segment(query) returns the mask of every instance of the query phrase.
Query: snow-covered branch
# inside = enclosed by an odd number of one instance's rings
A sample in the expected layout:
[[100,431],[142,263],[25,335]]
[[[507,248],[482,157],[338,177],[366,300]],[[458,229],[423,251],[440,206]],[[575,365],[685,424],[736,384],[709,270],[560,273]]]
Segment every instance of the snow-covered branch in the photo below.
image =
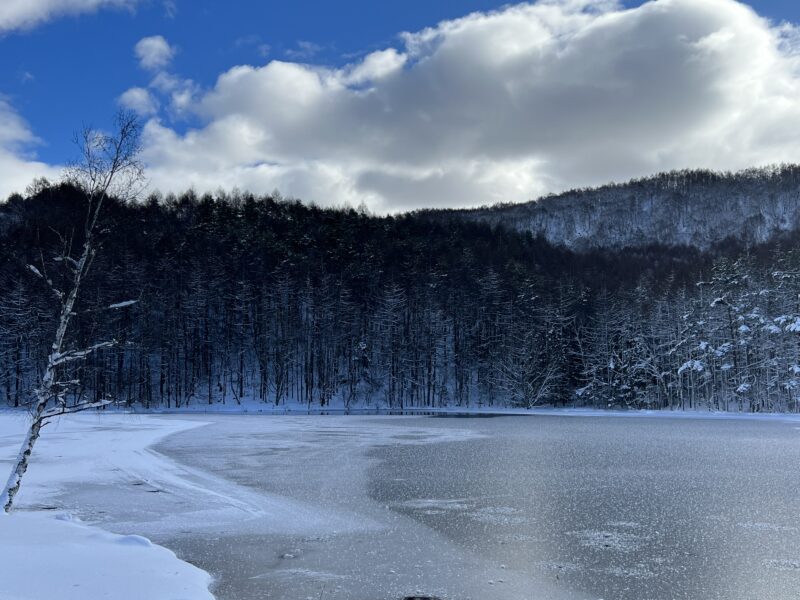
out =
[[54,367],[59,366],[72,361],[82,360],[98,350],[115,346],[117,343],[114,339],[113,341],[101,342],[81,350],[72,350],[60,353],[54,352],[49,358],[50,362]]
[[48,410],[42,414],[41,419],[46,420],[56,417],[85,411],[93,409],[97,409],[105,407],[115,403],[115,401],[110,399],[106,399],[104,400],[89,402],[84,402],[72,405],[60,405]]
[[28,265],[28,270],[45,282],[49,288],[56,296],[60,300],[64,300],[64,293],[56,288],[53,283],[51,279],[47,278],[38,268],[31,264]]
[[109,305],[107,308],[112,310],[125,308],[129,307],[138,303],[138,300],[128,300]]

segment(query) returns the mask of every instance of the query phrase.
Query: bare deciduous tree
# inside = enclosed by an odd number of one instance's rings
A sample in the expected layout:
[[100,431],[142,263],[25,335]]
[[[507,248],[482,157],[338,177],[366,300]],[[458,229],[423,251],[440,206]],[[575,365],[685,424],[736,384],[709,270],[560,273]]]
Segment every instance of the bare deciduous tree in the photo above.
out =
[[[139,159],[141,126],[135,114],[123,111],[116,116],[114,134],[103,133],[90,127],[84,127],[75,140],[80,152],[80,158],[67,168],[64,177],[65,181],[82,190],[86,198],[86,218],[82,233],[82,242],[78,256],[71,256],[71,244],[65,244],[62,254],[55,260],[67,270],[68,288],[61,290],[48,275],[43,262],[41,269],[29,264],[29,270],[41,279],[58,300],[59,309],[56,329],[41,381],[31,402],[31,417],[29,427],[14,466],[0,497],[0,503],[6,512],[10,511],[28,465],[31,454],[42,428],[51,417],[103,406],[112,400],[86,401],[68,404],[66,394],[77,382],[73,379],[61,379],[64,366],[84,359],[95,351],[114,345],[113,341],[99,342],[82,349],[68,348],[67,335],[81,287],[97,252],[98,225],[105,200],[111,195],[126,201],[133,199],[143,186],[143,168]],[[110,310],[126,305],[130,302],[122,302],[109,306]]]

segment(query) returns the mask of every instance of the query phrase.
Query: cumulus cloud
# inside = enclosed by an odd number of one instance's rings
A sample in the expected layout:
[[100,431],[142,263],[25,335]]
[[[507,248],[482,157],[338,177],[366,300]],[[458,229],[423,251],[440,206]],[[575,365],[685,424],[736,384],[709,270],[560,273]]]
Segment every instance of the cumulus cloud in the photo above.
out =
[[238,187],[264,193],[274,189],[323,204],[364,201],[377,211],[391,211],[430,206],[460,206],[529,199],[547,192],[629,178],[671,168],[699,167],[734,169],[773,162],[800,161],[800,68],[796,29],[790,25],[774,25],[735,0],[657,0],[629,10],[612,0],[545,0],[486,13],[476,13],[401,37],[401,48],[380,50],[340,69],[275,60],[262,67],[238,66],[220,75],[212,89],[187,97],[184,109],[202,119],[203,125],[180,134],[158,119],[149,121],[145,133],[151,180],[163,189]]
[[150,82],[150,88],[155,92],[167,97],[167,103],[169,112],[177,118],[184,116],[184,114],[190,112],[200,92],[200,88],[192,80],[179,77],[164,71],[160,71]]
[[149,116],[155,114],[159,108],[159,103],[147,89],[139,87],[135,87],[127,90],[119,97],[119,102],[122,107],[134,111],[142,116]]
[[0,5],[0,34],[18,29],[28,29],[58,17],[93,12],[102,8],[132,8],[141,0],[1,0]]
[[42,176],[52,179],[58,179],[60,169],[37,161],[28,154],[27,149],[39,141],[30,130],[27,124],[14,110],[7,100],[0,95],[0,200],[7,198],[11,193],[24,191],[34,178]]
[[176,52],[175,48],[171,46],[163,36],[158,35],[142,38],[135,46],[134,51],[140,65],[143,69],[156,71],[167,67],[171,62]]

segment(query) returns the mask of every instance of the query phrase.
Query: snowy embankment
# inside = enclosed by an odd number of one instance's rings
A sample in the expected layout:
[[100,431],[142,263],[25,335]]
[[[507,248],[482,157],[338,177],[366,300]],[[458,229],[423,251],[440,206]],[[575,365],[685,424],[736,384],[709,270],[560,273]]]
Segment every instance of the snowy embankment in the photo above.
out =
[[0,598],[8,600],[97,600],[105,598],[117,600],[167,599],[196,600],[214,598],[207,589],[211,579],[206,572],[178,559],[173,552],[153,544],[144,537],[133,535],[123,536],[109,533],[73,520],[68,516],[36,512],[0,516],[0,562],[3,574],[0,578]]
[[[0,516],[0,598],[11,600],[79,600],[107,598],[117,600],[163,599],[176,600],[214,600],[208,588],[212,578],[205,572],[178,559],[174,553],[138,535],[117,535],[82,523],[68,514],[39,510],[29,510],[64,493],[65,488],[78,482],[86,485],[110,479],[110,473],[127,470],[146,472],[159,469],[158,456],[146,449],[169,434],[197,426],[201,423],[169,420],[131,422],[131,417],[115,415],[104,417],[102,427],[92,427],[90,419],[98,423],[97,417],[72,417],[48,425],[38,446],[18,500],[25,509]],[[25,415],[0,413],[0,470],[5,474],[15,456],[26,426]]]

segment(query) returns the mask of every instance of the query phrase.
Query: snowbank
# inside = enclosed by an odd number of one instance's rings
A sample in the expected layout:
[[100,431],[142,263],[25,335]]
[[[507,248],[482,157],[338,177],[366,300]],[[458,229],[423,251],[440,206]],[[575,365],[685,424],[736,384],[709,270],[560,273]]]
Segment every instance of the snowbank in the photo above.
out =
[[37,512],[0,515],[0,598],[7,600],[98,600],[102,599],[127,600],[214,600],[208,589],[211,577],[205,572],[180,560],[169,550],[152,544],[145,538],[138,536],[120,536],[81,524],[68,516]]
[[[33,508],[50,503],[70,485],[115,482],[124,474],[137,473],[143,479],[165,470],[162,457],[148,449],[169,435],[204,425],[202,421],[191,421],[168,418],[155,419],[137,415],[85,413],[54,419],[44,427],[16,502],[17,507]],[[4,478],[18,452],[28,423],[28,415],[23,412],[2,412],[0,416],[0,472]]]
[[[211,578],[206,572],[180,560],[170,550],[153,544],[146,538],[136,535],[117,535],[84,524],[65,514],[36,510],[77,484],[83,487],[104,482],[113,484],[120,472],[152,473],[160,470],[159,456],[147,448],[170,434],[204,424],[170,419],[145,419],[131,415],[75,415],[48,423],[36,448],[16,504],[20,509],[10,515],[0,512],[0,597],[4,600],[97,600],[105,598],[117,600],[214,600],[208,589]],[[0,473],[4,482],[27,426],[27,414],[0,412]]]

